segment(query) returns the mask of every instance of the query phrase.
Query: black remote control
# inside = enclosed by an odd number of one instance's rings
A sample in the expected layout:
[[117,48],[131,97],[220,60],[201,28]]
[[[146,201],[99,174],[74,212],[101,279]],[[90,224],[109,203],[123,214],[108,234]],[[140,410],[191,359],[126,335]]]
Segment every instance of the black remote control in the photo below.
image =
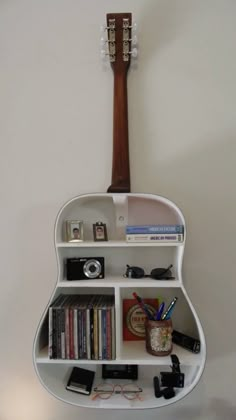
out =
[[200,351],[200,341],[192,337],[186,335],[178,331],[174,330],[173,331],[172,336],[172,340],[175,344],[179,345],[184,348],[194,353],[199,353]]

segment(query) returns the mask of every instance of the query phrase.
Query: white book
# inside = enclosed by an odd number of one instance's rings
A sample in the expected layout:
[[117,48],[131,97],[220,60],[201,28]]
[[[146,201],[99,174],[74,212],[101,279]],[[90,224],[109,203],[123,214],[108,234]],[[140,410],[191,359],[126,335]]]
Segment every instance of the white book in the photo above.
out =
[[127,234],[126,237],[126,241],[129,242],[156,242],[154,243],[161,242],[183,242],[184,238],[184,234]]

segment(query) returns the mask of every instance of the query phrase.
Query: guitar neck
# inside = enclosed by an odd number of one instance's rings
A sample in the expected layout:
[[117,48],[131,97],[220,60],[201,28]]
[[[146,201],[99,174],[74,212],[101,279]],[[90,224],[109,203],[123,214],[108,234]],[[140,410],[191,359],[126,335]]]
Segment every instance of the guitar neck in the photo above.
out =
[[121,192],[125,193],[130,192],[130,179],[129,156],[128,124],[128,113],[127,90],[127,75],[123,72],[116,72],[114,75],[114,94],[113,117],[113,148],[112,171],[112,183],[107,192]]
[[117,14],[107,14],[108,44],[109,54],[111,65],[114,75],[114,92],[113,115],[113,148],[112,171],[112,183],[106,192],[122,193],[126,193],[130,192],[130,179],[129,156],[128,123],[127,83],[127,75],[130,63],[131,32],[132,22],[132,17],[130,13],[119,13]]

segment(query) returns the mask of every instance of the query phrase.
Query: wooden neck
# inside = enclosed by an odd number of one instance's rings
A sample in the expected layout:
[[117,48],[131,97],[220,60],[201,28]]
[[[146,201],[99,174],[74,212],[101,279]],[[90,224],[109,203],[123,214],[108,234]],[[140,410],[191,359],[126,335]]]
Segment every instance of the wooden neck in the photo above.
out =
[[110,192],[125,193],[130,192],[130,179],[129,156],[128,131],[128,113],[127,90],[127,74],[123,72],[116,72],[114,75],[114,84],[113,127],[113,149],[112,172],[112,183],[107,191]]
[[131,32],[132,24],[132,17],[131,13],[111,13],[107,15],[108,43],[111,65],[114,75],[114,93],[113,116],[113,148],[112,171],[112,182],[107,191],[117,193],[126,193],[130,192],[130,179],[129,156],[128,133],[128,114],[127,91],[127,75],[130,64]]

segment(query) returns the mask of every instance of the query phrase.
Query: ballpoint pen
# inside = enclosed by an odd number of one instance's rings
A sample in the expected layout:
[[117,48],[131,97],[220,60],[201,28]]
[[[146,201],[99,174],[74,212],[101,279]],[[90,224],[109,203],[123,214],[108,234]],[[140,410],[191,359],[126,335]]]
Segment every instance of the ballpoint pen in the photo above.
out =
[[165,319],[165,320],[169,320],[171,317],[172,313],[174,309],[174,306],[172,306],[172,307],[169,311]]
[[154,319],[152,314],[150,312],[147,307],[139,296],[134,292],[133,291],[133,295],[134,297],[137,301],[140,307],[147,316],[149,320],[153,320]]
[[160,306],[155,315],[154,319],[159,321],[160,319],[161,321],[161,317],[164,309],[165,304],[163,301]]
[[161,319],[164,320],[169,319],[169,316],[173,309],[174,305],[175,305],[178,298],[176,297],[174,297],[174,298],[171,302],[164,314],[162,315]]

